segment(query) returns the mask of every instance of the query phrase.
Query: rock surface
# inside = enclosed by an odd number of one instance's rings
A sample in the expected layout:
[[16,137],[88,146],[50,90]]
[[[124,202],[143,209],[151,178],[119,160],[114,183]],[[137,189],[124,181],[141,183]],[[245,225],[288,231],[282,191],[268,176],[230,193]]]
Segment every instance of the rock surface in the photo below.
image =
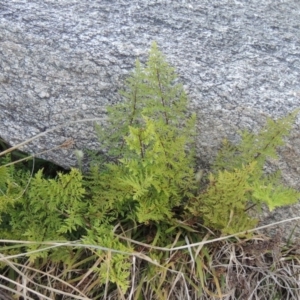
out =
[[[204,161],[211,162],[222,138],[226,136],[235,140],[237,128],[246,128],[255,130],[264,123],[265,116],[279,117],[300,106],[300,24],[299,20],[300,2],[296,0],[275,1],[271,0],[99,0],[40,0],[20,1],[1,0],[0,8],[0,136],[13,146],[42,132],[41,137],[25,145],[22,149],[35,154],[59,146],[71,137],[77,148],[101,148],[94,134],[93,121],[105,124],[105,107],[121,100],[117,92],[122,86],[124,78],[133,67],[136,58],[145,61],[151,42],[155,39],[171,64],[175,66],[191,100],[191,109],[197,112],[199,119],[199,156]],[[282,150],[279,165],[283,170],[286,182],[300,189],[300,123],[299,116],[286,149]],[[39,155],[66,168],[76,164],[74,149],[64,147]],[[293,207],[278,210],[269,217],[271,221],[299,215],[300,204]],[[287,233],[296,223],[285,225]],[[300,236],[299,227],[296,234]]]

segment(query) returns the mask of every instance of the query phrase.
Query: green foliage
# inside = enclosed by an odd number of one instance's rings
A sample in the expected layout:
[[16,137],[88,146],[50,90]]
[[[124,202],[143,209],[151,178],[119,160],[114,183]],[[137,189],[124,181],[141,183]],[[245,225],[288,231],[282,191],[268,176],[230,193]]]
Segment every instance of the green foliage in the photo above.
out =
[[[40,242],[53,240],[70,241],[80,240],[89,245],[98,245],[105,248],[118,250],[122,253],[114,254],[104,249],[93,252],[92,263],[88,265],[98,276],[97,284],[103,287],[110,281],[124,297],[130,283],[131,260],[123,252],[132,253],[137,248],[131,243],[118,237],[134,238],[141,242],[150,243],[154,246],[181,245],[186,244],[187,240],[198,242],[202,224],[213,230],[231,234],[252,228],[257,224],[257,220],[249,216],[247,209],[254,203],[258,209],[264,203],[271,209],[296,202],[300,193],[281,184],[280,173],[266,174],[264,168],[268,158],[277,159],[276,148],[284,144],[283,139],[289,132],[298,111],[277,121],[269,120],[264,128],[256,134],[245,131],[241,132],[241,141],[236,146],[225,140],[207,179],[199,183],[194,172],[196,166],[194,161],[195,115],[187,112],[187,97],[182,86],[178,84],[175,72],[158,49],[154,42],[145,67],[137,60],[135,69],[127,80],[125,90],[120,92],[124,99],[121,103],[108,108],[108,124],[106,128],[96,127],[101,144],[108,153],[109,161],[102,157],[94,160],[89,173],[84,175],[76,168],[65,174],[59,172],[55,178],[45,178],[41,169],[34,176],[27,171],[6,165],[9,161],[8,156],[0,160],[0,229],[4,238],[36,241],[34,245],[26,246],[25,251],[43,249]],[[83,261],[88,260],[81,251],[74,250],[75,254],[66,248],[58,248],[30,254],[30,259],[36,262],[41,258],[58,263],[62,261],[68,265],[76,264],[74,256]],[[164,283],[157,274],[166,276],[166,272],[156,264],[146,268],[142,276],[158,294]],[[163,265],[168,256],[158,251],[152,251],[149,257]],[[182,255],[182,267],[186,264],[187,253]],[[76,154],[81,163],[82,153],[78,150]],[[15,250],[8,249],[7,254]]]
[[[145,68],[137,60],[135,70],[127,80],[127,89],[120,94],[125,98],[122,103],[108,109],[109,124],[108,128],[98,130],[101,140],[107,147],[110,154],[118,158],[118,162],[105,165],[103,175],[98,178],[98,184],[94,182],[93,186],[101,186],[101,191],[92,192],[101,201],[105,200],[111,208],[117,210],[121,203],[126,203],[130,218],[138,222],[159,221],[172,218],[172,208],[181,204],[185,197],[191,196],[191,191],[195,187],[193,152],[193,138],[195,134],[195,114],[187,118],[187,98],[182,85],[173,83],[177,80],[174,69],[169,66],[161,53],[157,50],[157,46],[154,42],[150,51],[149,59]],[[109,191],[105,191],[104,184],[109,183]],[[124,214],[124,205],[121,210]]]
[[21,198],[25,191],[24,188],[27,184],[30,179],[30,173],[31,172],[16,168],[14,165],[6,166],[11,160],[9,155],[0,158],[0,220],[5,226],[9,226],[7,223],[7,216],[6,212],[14,207],[15,203]]
[[[137,60],[135,69],[131,75],[126,81],[126,89],[119,92],[123,97],[122,103],[107,108],[108,112],[109,122],[108,127],[103,128],[97,127],[97,131],[102,144],[109,152],[110,156],[123,157],[128,157],[136,153],[130,148],[125,146],[125,141],[130,132],[129,126],[136,128],[143,128],[145,125],[145,118],[153,120],[156,125],[156,131],[162,138],[171,130],[177,135],[185,138],[188,146],[194,142],[195,132],[195,113],[191,117],[187,117],[187,97],[182,84],[176,83],[177,79],[174,68],[170,67],[162,53],[158,49],[156,43],[153,43],[149,54],[149,58],[145,67]],[[180,147],[176,148],[181,150]]]
[[[100,266],[95,269],[99,276],[98,284],[106,284],[106,282],[110,282],[117,285],[124,294],[129,286],[129,280],[131,267],[131,263],[129,259],[122,254],[113,254],[108,250],[106,251],[97,251],[96,254],[98,258],[101,262]],[[89,244],[100,245],[108,249],[115,249],[119,251],[127,252],[131,252],[134,250],[132,248],[127,246],[122,243],[114,236],[114,232],[112,226],[102,224],[101,226],[98,222],[97,227],[91,228],[83,239],[83,243]]]
[[278,159],[277,148],[284,145],[284,139],[289,133],[297,115],[299,112],[299,108],[287,116],[277,120],[267,119],[266,125],[256,134],[245,130],[240,132],[241,138],[241,142],[237,145],[231,144],[228,140],[224,140],[222,149],[219,152],[213,166],[213,170],[220,170],[224,169],[228,170],[232,170],[236,168],[240,168],[243,164],[248,164],[253,161],[257,161],[257,172],[262,172],[267,158]]
[[225,233],[231,234],[255,227],[256,221],[248,216],[245,210],[247,204],[249,200],[249,194],[252,188],[249,182],[249,178],[254,171],[256,166],[255,162],[250,164],[239,169],[236,169],[230,172],[228,171],[220,171],[215,175],[211,173],[209,177],[209,184],[205,192],[199,195],[196,202],[193,203],[191,210],[194,215],[202,215],[205,225],[215,229],[220,230]]
[[277,159],[277,154],[276,149],[284,144],[283,139],[289,132],[299,110],[297,110],[289,115],[276,121],[268,119],[266,126],[256,134],[246,131],[241,132],[241,142],[237,145],[231,144],[228,140],[224,140],[222,149],[219,152],[210,174],[208,187],[198,197],[194,198],[189,209],[195,215],[202,215],[205,225],[211,228],[217,229],[229,234],[246,230],[255,227],[258,221],[250,217],[247,213],[247,205],[255,204],[259,209],[262,204],[266,204],[271,211],[277,207],[296,203],[300,197],[300,193],[295,190],[285,186],[281,182],[280,172],[278,171],[272,174],[265,174],[264,167],[268,158]]

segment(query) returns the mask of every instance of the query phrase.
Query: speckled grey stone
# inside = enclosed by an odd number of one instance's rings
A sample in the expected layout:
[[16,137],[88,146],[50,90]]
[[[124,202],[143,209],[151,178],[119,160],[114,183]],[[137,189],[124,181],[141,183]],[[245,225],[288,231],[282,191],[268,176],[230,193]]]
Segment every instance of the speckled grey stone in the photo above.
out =
[[[117,92],[122,86],[124,78],[133,67],[137,57],[144,62],[152,40],[156,40],[171,64],[175,66],[191,100],[190,109],[198,113],[198,155],[205,162],[211,162],[222,138],[236,139],[236,130],[242,128],[256,130],[263,124],[266,116],[279,117],[300,106],[300,0],[204,0],[198,1],[176,0],[22,0],[0,0],[0,136],[13,146],[43,131],[48,133],[21,148],[34,154],[55,147],[72,137],[77,148],[101,148],[94,133],[92,120],[98,119],[105,126],[105,107],[121,100]],[[300,121],[299,116],[286,149],[281,150],[281,159],[277,164],[282,168],[285,182],[300,189]],[[65,167],[77,164],[73,149],[57,149],[41,156]],[[290,208],[277,210],[270,221],[299,215],[300,204]],[[287,232],[296,223],[285,225]]]

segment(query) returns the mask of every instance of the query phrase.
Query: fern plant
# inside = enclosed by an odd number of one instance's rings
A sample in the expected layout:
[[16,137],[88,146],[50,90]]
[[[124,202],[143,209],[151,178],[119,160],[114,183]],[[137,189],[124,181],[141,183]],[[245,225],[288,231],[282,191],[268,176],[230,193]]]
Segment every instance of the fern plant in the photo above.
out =
[[[182,85],[175,83],[176,76],[173,68],[169,66],[164,57],[158,50],[156,43],[152,43],[148,61],[145,67],[137,60],[135,70],[127,80],[126,90],[120,92],[125,100],[120,104],[108,109],[109,124],[108,128],[102,129],[98,128],[99,136],[117,162],[105,165],[103,174],[93,186],[101,186],[100,190],[93,192],[94,197],[97,197],[99,202],[104,201],[111,202],[111,208],[117,209],[121,203],[126,203],[130,218],[138,222],[159,221],[172,218],[172,208],[181,204],[184,197],[189,197],[195,185],[193,153],[193,140],[195,136],[195,115],[187,116],[187,98]],[[107,183],[107,177],[114,183],[109,185],[109,191],[102,185]],[[120,210],[124,212],[124,206],[121,206]],[[115,176],[116,180],[110,178]],[[110,199],[106,196],[108,192]]]
[[264,167],[268,158],[277,159],[277,154],[276,149],[284,144],[283,138],[288,134],[299,110],[295,110],[293,113],[276,121],[268,119],[266,125],[256,134],[246,131],[241,131],[241,142],[236,145],[231,144],[228,140],[223,140],[223,146],[219,152],[212,168],[212,172],[209,177],[209,182],[207,188],[197,197],[193,201],[189,208],[193,215],[202,216],[206,226],[220,230],[224,233],[230,234],[246,230],[255,227],[259,219],[251,218],[247,213],[247,207],[254,203],[259,210],[263,203],[271,210],[277,207],[296,203],[300,196],[299,192],[291,188],[284,186],[281,182],[280,170],[270,174],[264,173]]
[[[199,237],[199,224],[203,224],[209,228],[224,233],[234,233],[252,228],[257,224],[257,220],[249,216],[247,210],[252,203],[258,207],[265,203],[270,209],[297,202],[300,193],[281,184],[279,172],[265,174],[264,167],[268,157],[277,158],[276,147],[283,145],[283,139],[289,132],[298,111],[276,121],[268,120],[266,125],[257,135],[246,131],[241,132],[241,143],[234,145],[225,140],[206,181],[198,181],[194,173],[195,165],[195,114],[188,114],[187,97],[182,85],[178,84],[174,68],[170,67],[157,45],[153,42],[146,66],[137,61],[135,69],[126,81],[125,89],[120,92],[123,98],[121,103],[108,108],[108,125],[104,128],[96,126],[100,141],[110,157],[109,162],[105,159],[94,160],[89,173],[84,175],[77,169],[73,169],[67,174],[58,173],[55,179],[44,178],[42,169],[33,176],[28,172],[18,170],[12,166],[5,166],[8,158],[2,159],[0,169],[0,226],[2,238],[35,240],[35,245],[27,246],[26,250],[41,249],[40,241],[59,240],[80,240],[86,244],[98,245],[123,252],[132,253],[136,246],[119,238],[120,235],[158,246],[176,245],[186,244],[186,237],[196,241]],[[115,285],[123,298],[128,289],[131,264],[130,258],[120,253],[112,255],[109,251],[93,251],[92,260],[76,249],[58,248],[30,254],[30,260],[37,262],[39,258],[47,259],[55,263],[76,264],[73,258],[77,257],[82,261],[89,261],[94,273],[98,274],[96,283],[103,289],[109,282]],[[155,266],[142,275],[152,285],[149,275],[162,285],[156,274],[159,267]],[[163,264],[167,256],[151,249],[151,257]]]

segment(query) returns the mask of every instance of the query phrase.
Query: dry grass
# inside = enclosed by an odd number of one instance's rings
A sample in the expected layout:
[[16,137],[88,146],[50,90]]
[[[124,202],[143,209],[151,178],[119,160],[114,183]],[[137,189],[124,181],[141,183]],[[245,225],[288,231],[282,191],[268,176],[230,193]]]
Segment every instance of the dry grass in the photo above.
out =
[[[240,300],[257,299],[261,300],[300,299],[300,245],[295,243],[288,246],[282,242],[280,232],[272,238],[255,234],[250,239],[238,238],[246,233],[239,233],[232,235],[211,239],[211,232],[206,235],[194,233],[189,236],[183,236],[179,231],[173,243],[167,247],[158,247],[132,240],[122,234],[115,237],[125,240],[133,246],[134,251],[128,253],[95,245],[84,245],[79,242],[46,242],[38,243],[48,249],[63,247],[73,250],[74,256],[71,265],[67,265],[62,262],[53,262],[47,259],[40,259],[34,262],[27,258],[32,254],[43,250],[24,252],[24,246],[34,242],[22,241],[0,240],[0,253],[6,253],[7,247],[14,247],[14,255],[0,255],[1,272],[0,277],[0,300],[17,299],[29,300],[34,299],[108,299],[115,300],[119,299],[130,300],[155,299],[172,300],[209,299]],[[124,293],[114,284],[107,281],[105,285],[99,282],[99,275],[96,271],[104,261],[98,251],[106,252],[108,257],[117,253],[125,254],[131,262],[131,266],[128,290]],[[27,141],[0,153],[0,156],[10,152],[31,141],[45,135],[59,126],[40,134]],[[255,232],[260,229],[275,226],[281,223],[297,221],[299,217],[267,225],[250,231]],[[69,145],[62,144],[55,148],[61,148]],[[96,121],[93,119],[81,121]]]
[[[203,241],[193,244],[186,238],[186,245],[175,247],[178,241],[174,240],[174,247],[168,248],[155,247],[146,244],[130,241],[143,251],[137,252],[120,252],[128,257],[132,264],[129,289],[124,293],[116,286],[108,282],[104,285],[99,285],[98,274],[94,271],[102,263],[102,259],[96,254],[98,249],[108,252],[112,255],[121,251],[93,245],[85,245],[78,243],[42,243],[46,248],[67,247],[79,249],[72,266],[67,266],[62,263],[55,263],[44,260],[37,264],[29,261],[26,257],[31,252],[5,256],[1,255],[0,261],[5,267],[0,278],[0,291],[14,296],[0,299],[122,299],[130,300],[149,299],[167,299],[171,300],[196,299],[227,299],[257,299],[261,300],[280,299],[300,299],[300,244],[295,244],[287,247],[281,240],[279,231],[276,236],[271,239],[264,236],[255,235],[248,239],[241,239],[234,235],[210,240],[206,237]],[[2,240],[1,243],[6,245],[10,243],[21,248],[31,242]],[[159,262],[153,259],[152,252],[163,253],[163,259]]]

